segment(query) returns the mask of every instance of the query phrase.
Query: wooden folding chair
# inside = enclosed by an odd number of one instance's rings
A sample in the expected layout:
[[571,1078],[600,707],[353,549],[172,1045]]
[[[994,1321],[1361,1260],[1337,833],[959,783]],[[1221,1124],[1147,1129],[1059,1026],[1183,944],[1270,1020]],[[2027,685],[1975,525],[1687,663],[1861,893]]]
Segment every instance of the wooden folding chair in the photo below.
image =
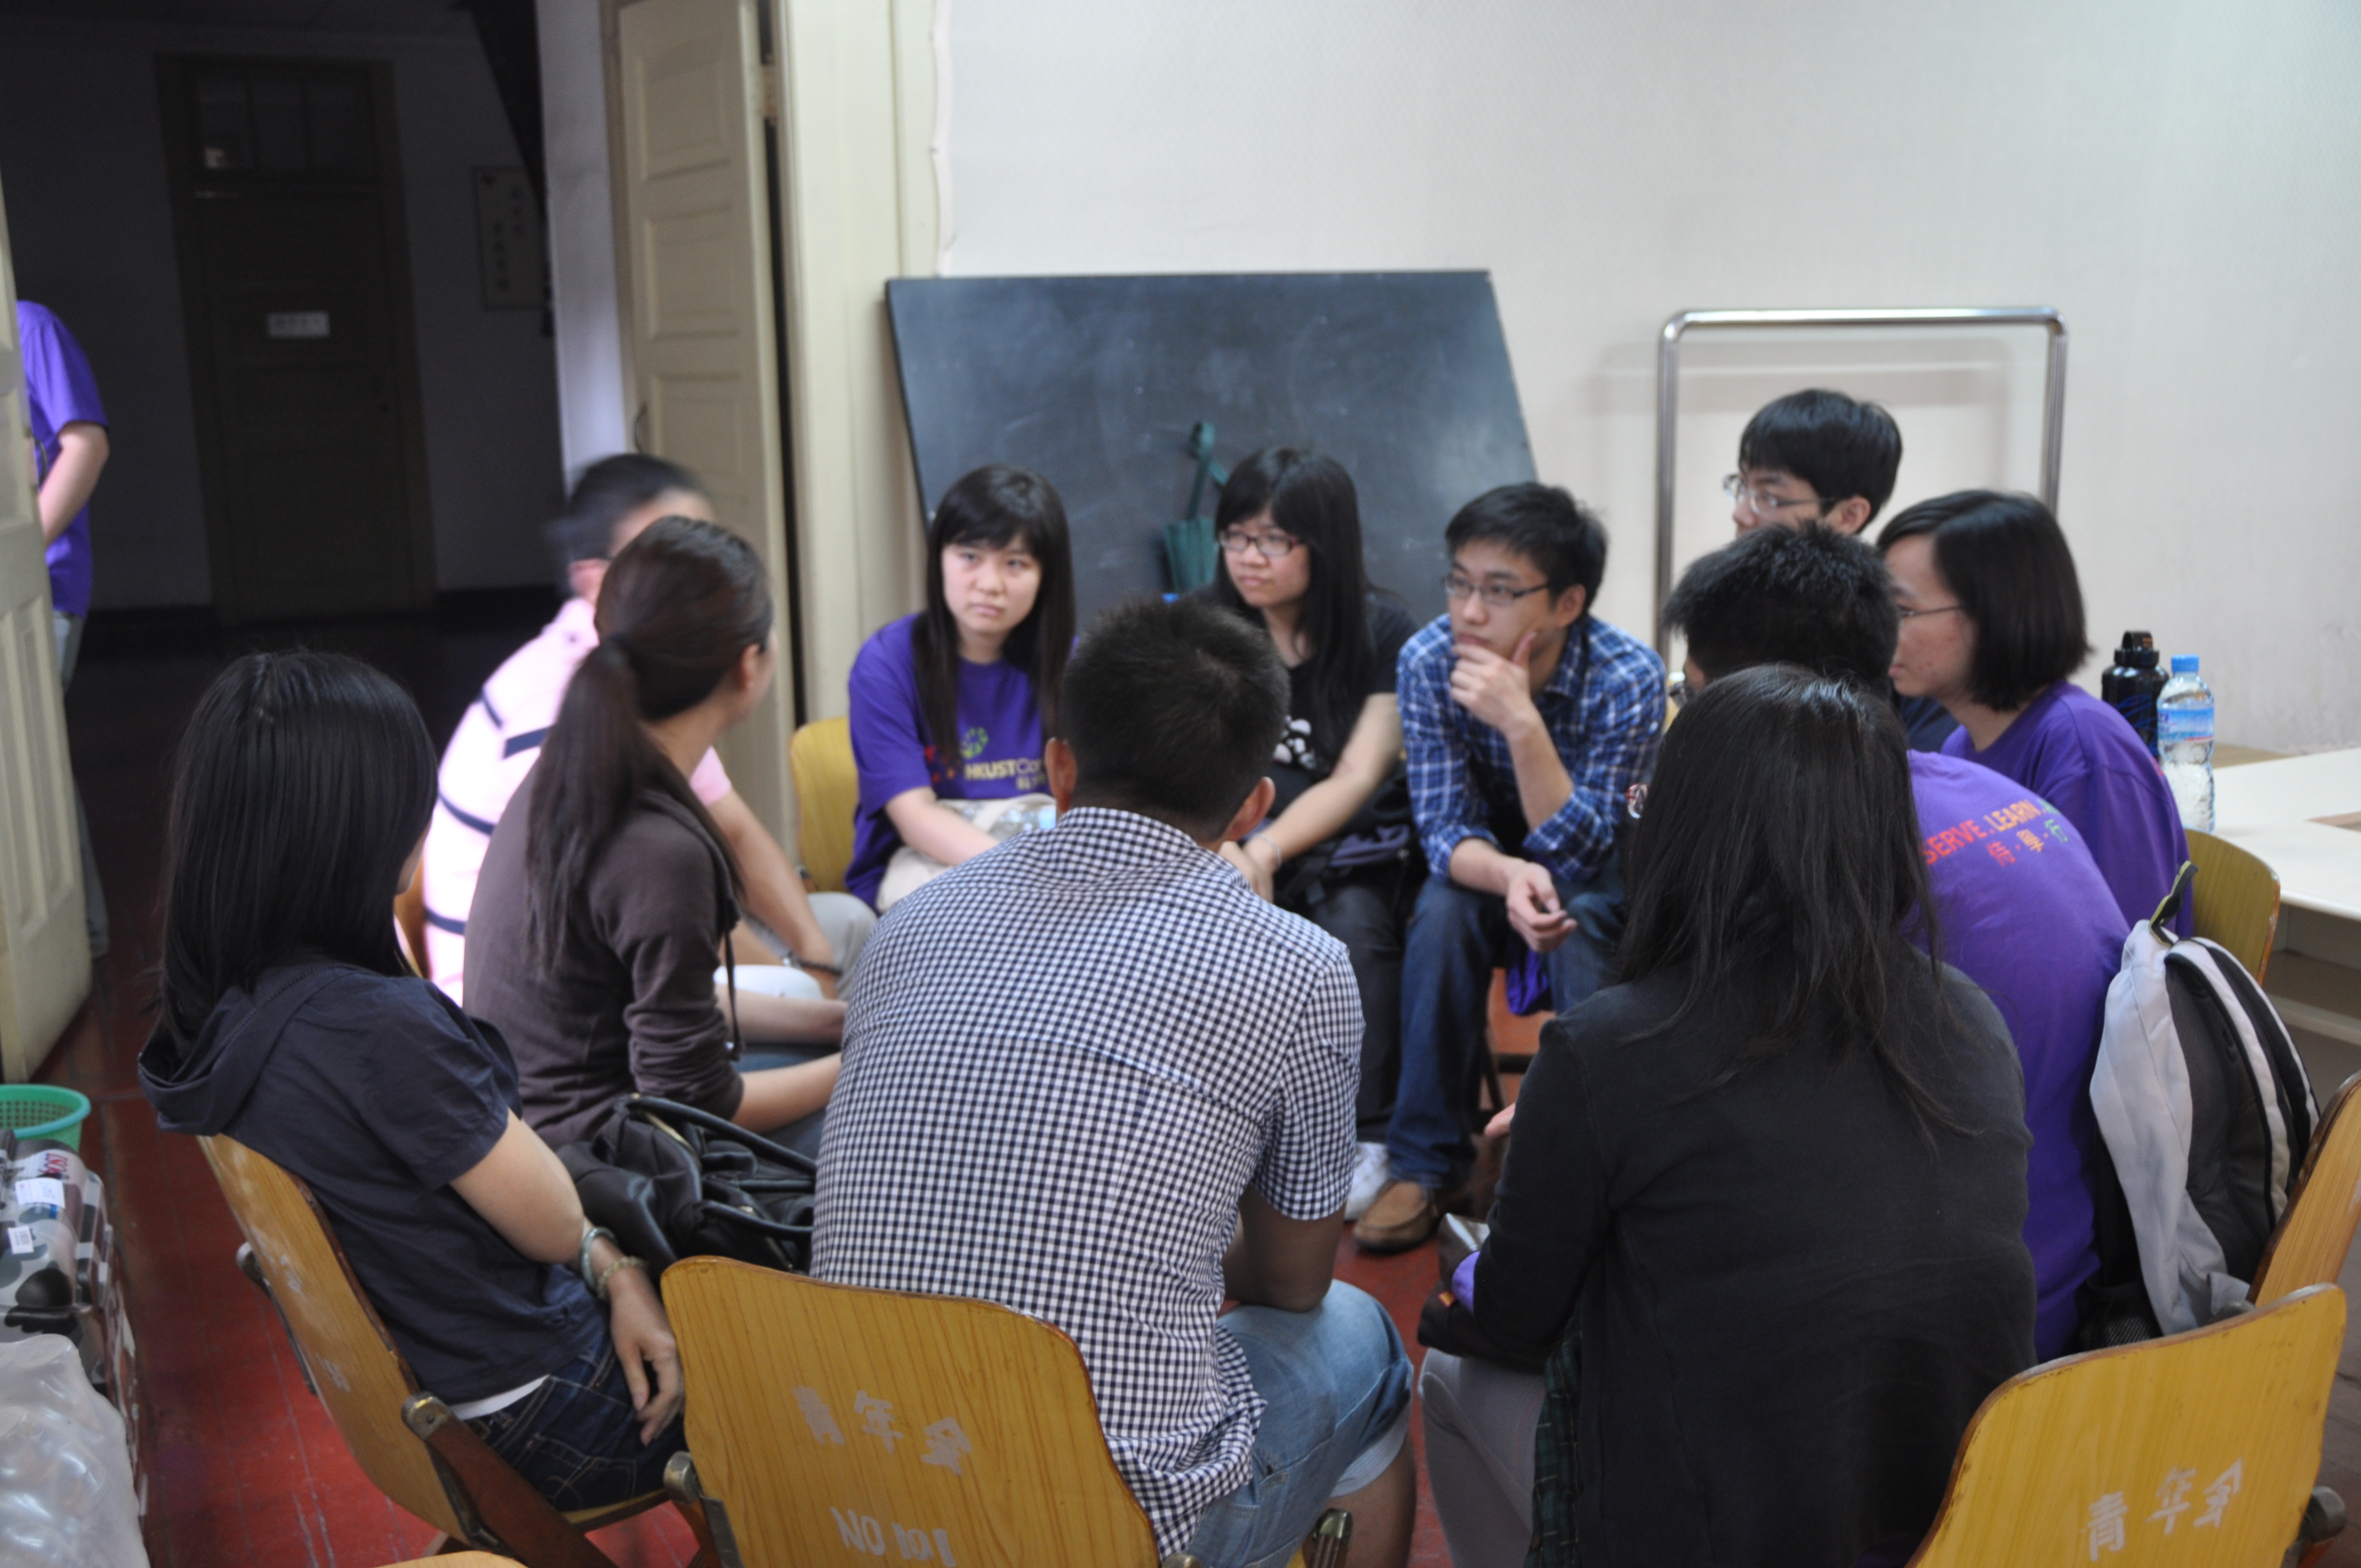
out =
[[2250,1296],[2257,1306],[2267,1306],[2306,1286],[2336,1284],[2361,1219],[2361,1073],[2338,1089],[2323,1113],[2288,1207],[2266,1247]]
[[789,742],[788,756],[791,776],[797,798],[798,857],[817,891],[845,892],[844,876],[851,857],[859,787],[847,718],[838,718],[814,721],[796,729]]
[[1982,1405],[1964,1436],[1942,1507],[1911,1568],[2088,1568],[2092,1563],[2256,1567],[2280,1563],[2292,1543],[2312,1544],[2341,1527],[2343,1510],[2333,1492],[2314,1500],[2325,1415],[2345,1332],[2345,1299],[2335,1287],[2308,1287],[2263,1308],[2175,1336],[2054,1360],[2008,1380]]
[[339,1243],[305,1184],[264,1157],[224,1135],[198,1139],[245,1236],[262,1283],[294,1343],[307,1376],[361,1469],[392,1501],[444,1533],[444,1545],[470,1544],[543,1568],[615,1568],[584,1533],[639,1513],[665,1500],[661,1490],[606,1508],[561,1513],[496,1454],[435,1396],[422,1391],[353,1275]]
[[[1114,1466],[1079,1350],[1056,1327],[985,1301],[840,1287],[725,1259],[694,1256],[666,1270],[663,1287],[686,1373],[688,1454],[675,1458],[666,1483],[726,1568],[785,1568],[861,1554],[966,1568],[1152,1568],[1158,1561],[1150,1525]],[[1340,1553],[1346,1517],[1333,1509],[1321,1524]]]
[[2281,899],[2279,882],[2269,865],[2241,846],[2200,830],[2187,833],[2190,858],[2198,870],[2191,894],[2192,934],[2220,944],[2240,961],[2259,985],[2263,981],[2276,934]]

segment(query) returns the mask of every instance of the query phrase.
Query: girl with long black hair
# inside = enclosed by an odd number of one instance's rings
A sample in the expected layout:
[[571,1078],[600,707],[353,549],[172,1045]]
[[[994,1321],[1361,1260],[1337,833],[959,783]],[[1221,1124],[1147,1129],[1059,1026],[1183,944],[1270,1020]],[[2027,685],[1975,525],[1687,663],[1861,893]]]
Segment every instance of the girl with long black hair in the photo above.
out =
[[[853,850],[845,885],[881,908],[928,870],[958,865],[998,841],[964,805],[1046,792],[1045,742],[1054,731],[1063,673],[1075,634],[1073,576],[1063,502],[1046,479],[1024,468],[995,465],[974,470],[947,489],[928,529],[926,609],[884,626],[862,647],[849,679],[851,738],[860,782]],[[926,860],[912,862],[886,886],[889,869],[906,848]]]
[[1901,1563],[1934,1519],[1965,1425],[1987,1393],[2034,1360],[2035,1276],[2024,1240],[2028,1145],[2019,1060],[1999,1014],[1973,984],[1911,941],[1935,938],[1903,730],[1883,694],[1779,664],[1716,679],[1671,728],[1626,861],[1630,906],[1616,982],[1550,1025],[1521,1091],[1489,1236],[1455,1278],[1455,1296],[1472,1309],[1473,1353],[1546,1365],[1540,1377],[1434,1351],[1422,1372],[1438,1508],[1462,1568],[1527,1558],[1545,1568],[1584,1561],[1665,1564]]
[[1366,573],[1356,488],[1335,460],[1307,450],[1276,446],[1256,452],[1236,466],[1220,493],[1214,521],[1222,558],[1209,597],[1267,631],[1290,675],[1290,726],[1272,760],[1270,776],[1278,791],[1272,818],[1256,836],[1222,850],[1263,895],[1319,925],[1348,947],[1361,994],[1365,1026],[1356,1118],[1362,1135],[1345,1213],[1356,1220],[1385,1184],[1384,1142],[1399,1068],[1403,932],[1424,866],[1411,823],[1395,681],[1398,654],[1416,627],[1401,605],[1373,588]]
[[527,1120],[556,1145],[588,1135],[624,1095],[634,1091],[686,1102],[796,1146],[816,1146],[817,1119],[835,1080],[836,1058],[796,1051],[792,1064],[742,1070],[732,1044],[831,1047],[841,1033],[841,1003],[763,994],[723,981],[727,1016],[714,980],[723,940],[737,922],[740,864],[687,778],[716,740],[754,710],[775,671],[772,602],[762,565],[739,537],[709,521],[661,519],[613,558],[597,600],[598,645],[575,673],[519,807],[504,813],[487,852],[467,927],[468,1007],[505,1033],[519,1062]]
[[414,874],[434,794],[434,755],[415,707],[392,680],[356,660],[302,652],[247,655],[225,669],[199,701],[180,747],[169,817],[159,1021],[139,1060],[142,1084],[166,1131],[228,1135],[305,1180],[379,1316],[415,1375],[561,1508],[609,1505],[654,1488],[669,1456],[682,1447],[680,1370],[664,1311],[644,1271],[586,1223],[573,1183],[545,1142],[520,1119],[516,1069],[503,1044],[409,969],[395,941],[390,903]]

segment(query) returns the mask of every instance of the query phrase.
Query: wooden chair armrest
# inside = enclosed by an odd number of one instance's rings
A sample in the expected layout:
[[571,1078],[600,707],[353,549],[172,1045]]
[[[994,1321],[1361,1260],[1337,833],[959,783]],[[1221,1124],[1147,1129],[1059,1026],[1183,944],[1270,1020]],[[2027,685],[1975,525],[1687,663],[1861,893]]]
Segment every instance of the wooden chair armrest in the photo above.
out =
[[434,1395],[419,1393],[402,1404],[402,1420],[432,1451],[442,1472],[462,1496],[454,1499],[464,1518],[469,1512],[496,1541],[532,1568],[618,1568],[614,1563],[596,1547],[549,1502]]

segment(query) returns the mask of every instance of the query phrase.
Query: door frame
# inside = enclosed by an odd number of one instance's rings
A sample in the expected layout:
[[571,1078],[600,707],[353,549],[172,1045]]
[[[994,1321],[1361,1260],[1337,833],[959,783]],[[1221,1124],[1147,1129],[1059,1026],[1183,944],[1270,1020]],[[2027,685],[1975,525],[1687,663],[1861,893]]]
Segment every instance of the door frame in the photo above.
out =
[[194,321],[192,307],[203,293],[203,261],[194,240],[196,183],[183,176],[196,167],[192,85],[199,70],[223,68],[361,70],[369,78],[377,161],[377,189],[388,291],[388,323],[393,338],[395,413],[405,487],[411,608],[431,609],[436,589],[435,553],[423,434],[423,399],[416,347],[415,314],[392,67],[387,60],[333,57],[199,53],[159,54],[157,58],[159,98],[181,286],[181,323],[189,359],[214,610],[220,622],[236,625],[249,616],[236,591],[229,484],[223,462],[223,431],[214,392],[217,366],[209,325]]

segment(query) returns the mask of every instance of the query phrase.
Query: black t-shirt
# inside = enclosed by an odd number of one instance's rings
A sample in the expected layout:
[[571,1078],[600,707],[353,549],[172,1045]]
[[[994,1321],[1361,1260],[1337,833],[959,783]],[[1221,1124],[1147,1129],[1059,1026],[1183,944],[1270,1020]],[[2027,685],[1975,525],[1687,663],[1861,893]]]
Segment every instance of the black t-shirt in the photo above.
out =
[[252,992],[225,995],[192,1049],[178,1051],[160,1029],[141,1057],[143,1083],[166,1131],[227,1135],[305,1180],[323,1207],[362,1288],[423,1388],[454,1404],[508,1391],[598,1349],[605,1332],[604,1316],[571,1268],[526,1259],[448,1185],[489,1155],[520,1102],[515,1067],[497,1033],[467,1017],[424,980],[382,976],[353,966],[316,960],[267,970]]
[[[1322,755],[1314,744],[1311,717],[1314,707],[1313,660],[1306,660],[1290,670],[1290,723],[1275,752],[1269,774],[1279,793],[1271,815],[1282,813],[1302,793],[1332,773],[1337,759]],[[1367,597],[1364,622],[1370,656],[1361,702],[1372,695],[1394,693],[1399,652],[1417,628],[1406,609],[1390,598],[1374,593]]]

